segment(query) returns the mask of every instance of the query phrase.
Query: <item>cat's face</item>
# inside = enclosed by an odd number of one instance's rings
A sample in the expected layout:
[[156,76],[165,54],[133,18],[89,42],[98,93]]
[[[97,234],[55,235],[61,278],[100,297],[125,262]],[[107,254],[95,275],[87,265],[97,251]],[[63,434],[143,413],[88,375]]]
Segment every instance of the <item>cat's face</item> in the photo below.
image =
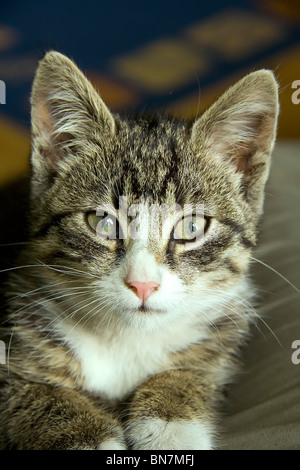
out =
[[124,323],[152,330],[167,322],[210,324],[224,314],[224,307],[229,313],[232,297],[242,296],[251,248],[255,245],[257,221],[262,209],[264,183],[268,174],[270,155],[274,141],[277,113],[276,85],[271,72],[263,71],[252,74],[241,81],[193,124],[178,122],[159,117],[122,120],[119,116],[112,115],[87,80],[70,60],[56,53],[49,53],[40,64],[32,95],[33,153],[32,210],[33,256],[53,269],[43,269],[43,276],[49,284],[70,292],[70,297],[61,308],[61,317],[95,328],[102,325],[103,321]]

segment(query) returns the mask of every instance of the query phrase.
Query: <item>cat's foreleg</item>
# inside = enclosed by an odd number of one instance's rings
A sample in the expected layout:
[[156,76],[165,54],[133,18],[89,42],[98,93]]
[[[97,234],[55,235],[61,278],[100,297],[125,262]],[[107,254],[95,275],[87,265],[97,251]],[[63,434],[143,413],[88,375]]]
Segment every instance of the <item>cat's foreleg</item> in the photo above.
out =
[[30,449],[35,450],[57,449],[76,450],[125,450],[126,448],[122,429],[116,417],[101,406],[95,403],[87,396],[71,389],[14,380],[1,390],[0,415],[1,424],[0,437],[0,447],[24,450]]
[[149,379],[136,390],[131,399],[126,427],[126,433],[129,444],[133,449],[170,450],[208,450],[213,449],[214,426],[211,405],[212,400],[206,386],[201,386],[195,378],[195,372],[188,370],[171,370],[159,374]]

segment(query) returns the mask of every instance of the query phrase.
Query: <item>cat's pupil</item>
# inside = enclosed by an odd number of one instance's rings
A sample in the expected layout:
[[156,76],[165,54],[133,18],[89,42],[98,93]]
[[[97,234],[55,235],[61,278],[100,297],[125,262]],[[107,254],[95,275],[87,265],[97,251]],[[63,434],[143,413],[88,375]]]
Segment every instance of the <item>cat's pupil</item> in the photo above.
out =
[[114,222],[111,218],[107,217],[101,221],[101,224],[102,228],[105,232],[109,232],[112,227],[113,227],[114,223]]
[[190,221],[189,225],[189,229],[191,233],[195,233],[197,231],[197,227],[198,228],[196,223],[192,221]]

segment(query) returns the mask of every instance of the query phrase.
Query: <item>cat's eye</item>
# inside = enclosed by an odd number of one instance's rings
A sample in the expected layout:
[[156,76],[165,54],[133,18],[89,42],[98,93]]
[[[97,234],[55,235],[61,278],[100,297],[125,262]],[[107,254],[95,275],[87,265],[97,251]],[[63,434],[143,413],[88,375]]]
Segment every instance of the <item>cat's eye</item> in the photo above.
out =
[[203,236],[207,222],[203,216],[197,215],[189,215],[184,217],[176,224],[174,228],[173,237],[175,241],[184,242],[192,242],[198,239]]
[[91,212],[87,214],[87,222],[90,227],[94,231],[95,231],[98,236],[104,239],[112,239],[114,240],[118,238],[119,232],[119,227],[118,222],[115,216],[111,214],[106,213],[103,215],[99,215],[95,212]]

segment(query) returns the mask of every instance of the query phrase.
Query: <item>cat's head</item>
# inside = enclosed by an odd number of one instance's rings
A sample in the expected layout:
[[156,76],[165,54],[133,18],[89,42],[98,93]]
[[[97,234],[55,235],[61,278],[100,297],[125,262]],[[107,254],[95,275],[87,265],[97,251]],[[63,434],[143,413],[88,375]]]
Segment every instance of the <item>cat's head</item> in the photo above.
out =
[[249,74],[232,87],[201,116],[192,123],[177,121],[158,116],[123,119],[111,113],[89,81],[67,57],[50,51],[40,63],[32,90],[32,256],[49,267],[40,271],[50,286],[58,284],[70,293],[70,298],[76,307],[61,308],[69,318],[96,327],[105,318],[151,329],[171,321],[211,323],[224,314],[224,305],[229,306],[234,296],[242,295],[242,288],[248,268],[250,251],[256,242],[257,223],[262,211],[265,184],[269,171],[271,154],[275,138],[278,110],[277,84],[271,71],[263,70]]

